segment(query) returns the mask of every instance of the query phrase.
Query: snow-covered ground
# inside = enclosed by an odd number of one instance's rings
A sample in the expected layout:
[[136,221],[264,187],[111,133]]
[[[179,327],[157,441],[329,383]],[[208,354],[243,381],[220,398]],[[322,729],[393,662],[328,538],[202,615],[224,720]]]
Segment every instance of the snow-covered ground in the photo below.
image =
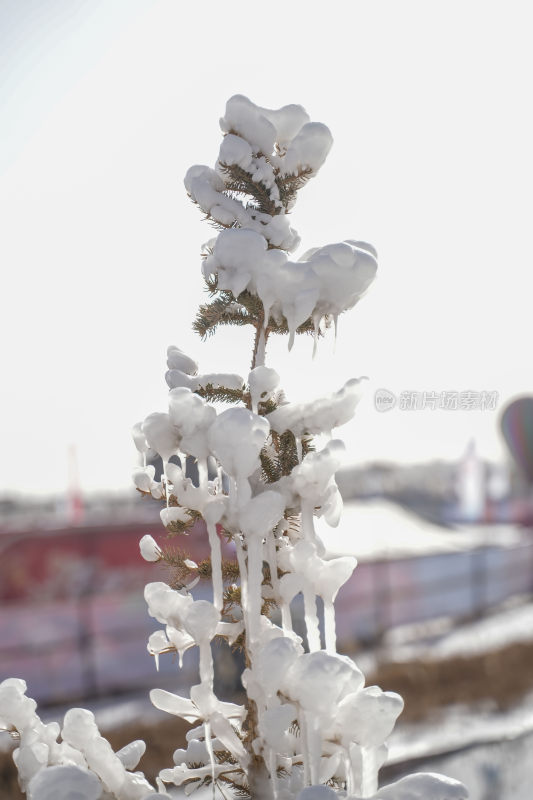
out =
[[519,544],[524,538],[524,533],[514,525],[501,524],[495,525],[475,525],[446,527],[433,523],[390,501],[381,499],[362,502],[349,502],[345,504],[338,528],[331,528],[322,519],[316,522],[317,529],[331,555],[346,554],[355,556],[360,561],[466,551],[485,546],[507,547]]
[[529,695],[515,708],[504,713],[492,711],[488,709],[473,711],[459,708],[449,709],[446,714],[426,723],[413,725],[398,725],[389,742],[389,764],[401,765],[398,769],[398,775],[419,771],[440,772],[461,781],[469,788],[470,800],[530,800],[533,796],[533,695]]
[[[382,656],[399,661],[421,658],[427,660],[436,660],[458,656],[465,656],[494,651],[513,643],[533,640],[533,603],[528,603],[509,607],[489,616],[454,628],[450,620],[441,620],[441,632],[437,632],[437,623],[433,623],[433,632],[430,626],[407,626],[390,632],[385,638]],[[418,641],[408,641],[418,634]]]

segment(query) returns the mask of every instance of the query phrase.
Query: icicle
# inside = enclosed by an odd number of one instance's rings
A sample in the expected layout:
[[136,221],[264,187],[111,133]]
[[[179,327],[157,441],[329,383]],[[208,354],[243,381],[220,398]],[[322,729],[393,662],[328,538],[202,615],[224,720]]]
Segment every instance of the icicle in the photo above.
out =
[[291,611],[290,608],[290,604],[284,601],[282,601],[280,606],[281,614],[282,629],[285,634],[290,636],[293,632]]
[[300,464],[302,461],[303,454],[302,451],[302,441],[301,437],[297,436],[295,436],[295,440],[297,453],[298,461]]
[[316,538],[316,535],[314,527],[313,514],[313,502],[314,501],[302,498],[301,505],[301,511],[302,531],[306,540],[314,542]]
[[207,459],[198,459],[197,462],[199,481],[199,488],[207,490],[208,476]]
[[291,351],[294,344],[295,334],[295,333],[294,329],[290,329],[289,335],[288,346],[288,350]]
[[347,769],[348,781],[351,785],[351,793],[355,794],[359,797],[364,797],[368,796],[363,789],[363,752],[361,747],[357,744],[353,742],[348,745],[347,752],[348,759],[347,762]]
[[228,476],[229,478],[228,496],[229,504],[229,509],[231,517],[235,513],[237,501],[237,487],[236,480],[232,476]]
[[309,765],[310,781],[313,786],[320,782],[320,764],[322,753],[322,738],[320,730],[320,717],[312,712],[302,712],[306,719],[307,747],[309,759]]
[[259,366],[263,366],[265,361],[266,347],[265,329],[262,327],[258,334],[257,347],[255,358],[253,366],[255,367]]
[[277,800],[279,793],[278,783],[277,768],[277,760],[276,755],[273,749],[269,747],[268,760],[268,765],[272,787],[274,800]]
[[361,750],[362,768],[361,789],[362,797],[369,797],[375,794],[378,788],[377,781],[377,777],[378,771],[376,767],[376,749],[373,747],[363,747]]
[[270,318],[271,304],[269,304],[265,305],[263,298],[259,298],[262,300],[263,304],[264,314],[263,324],[263,328],[265,331],[268,326],[269,318]]
[[156,667],[156,671],[160,672],[159,671],[159,653],[155,651],[154,656]]
[[262,599],[261,592],[261,588],[263,576],[262,571],[262,565],[263,561],[262,554],[263,547],[262,540],[259,536],[255,535],[247,538],[248,569],[247,580],[247,592],[248,614],[247,631],[251,638],[251,642],[252,648],[257,642],[257,638],[260,631],[260,622]]
[[304,613],[309,651],[313,652],[321,649],[320,639],[319,624],[316,605],[316,598],[313,592],[308,588],[304,588],[303,592],[304,604]]
[[348,747],[343,754],[344,765],[346,774],[346,790],[349,796],[354,795],[358,790],[355,784],[353,767],[351,761]]
[[163,473],[164,483],[166,502],[166,507],[169,508],[169,503],[170,495],[168,487],[168,481],[166,472],[167,470],[167,461],[163,460]]
[[217,489],[217,493],[222,493],[223,491],[223,472],[222,468],[220,464],[217,464],[217,478],[218,484]]
[[314,332],[313,337],[314,341],[312,358],[315,359],[318,347],[318,341],[320,321],[321,317],[315,314],[313,316],[313,320]]
[[216,528],[216,524],[211,522],[206,523],[211,553],[212,574],[213,596],[213,602],[215,607],[218,611],[222,611],[223,601],[223,587],[222,564],[222,557],[220,541]]
[[335,654],[336,652],[336,626],[334,605],[332,601],[328,599],[323,599],[324,615],[324,628],[325,648],[328,653]]
[[338,332],[338,313],[336,313],[332,316],[334,316],[334,353],[336,352],[336,348]]
[[[269,531],[266,537],[266,553],[270,571],[272,589],[277,600],[279,597],[279,582],[277,561],[275,536],[273,532]],[[281,523],[279,523],[275,531],[280,531]]]
[[298,715],[298,720],[301,734],[300,739],[302,747],[302,753],[304,777],[304,786],[308,786],[311,785],[310,772],[310,756],[308,738],[307,722],[305,713],[302,709],[302,713]]
[[248,630],[247,618],[248,616],[248,589],[247,570],[245,557],[242,542],[237,536],[235,542],[236,552],[241,582],[241,605],[246,629]]
[[206,719],[204,722],[204,732],[206,748],[209,756],[211,769],[212,785],[212,795],[215,799],[215,789],[216,769],[216,765],[215,758],[212,745],[210,724]]
[[205,639],[198,642],[199,648],[200,662],[199,666],[200,678],[202,684],[206,684],[211,689],[213,688],[214,672],[213,659],[212,655],[211,644],[209,640]]

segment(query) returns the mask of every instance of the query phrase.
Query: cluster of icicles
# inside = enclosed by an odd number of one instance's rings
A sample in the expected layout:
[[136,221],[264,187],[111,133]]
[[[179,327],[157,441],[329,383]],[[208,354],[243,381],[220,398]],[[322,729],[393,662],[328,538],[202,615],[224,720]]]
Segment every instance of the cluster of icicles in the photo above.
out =
[[[326,432],[350,419],[360,396],[360,382],[354,379],[333,395],[307,404],[282,404],[266,417],[256,414],[259,403],[277,396],[279,378],[273,369],[261,365],[250,372],[246,383],[236,375],[233,379],[249,390],[254,411],[238,406],[219,413],[186,385],[170,389],[168,412],[154,413],[134,428],[134,440],[146,464],[133,472],[137,488],[168,500],[160,515],[165,526],[188,518],[194,509],[205,519],[211,549],[213,601],[193,599],[196,563],[189,561],[191,584],[178,591],[161,582],[147,584],[145,594],[150,614],[166,627],[151,635],[147,647],[157,660],[162,653],[177,652],[181,658],[188,648],[199,648],[199,681],[186,698],[157,688],[149,696],[156,707],[196,725],[187,734],[187,748],[174,752],[174,765],[159,772],[156,791],[135,768],[144,751],[144,742],[134,742],[116,754],[98,731],[92,713],[81,708],[67,711],[63,725],[41,722],[21,680],[11,679],[0,685],[1,727],[16,730],[21,738],[15,756],[22,787],[30,800],[105,800],[151,800],[172,796],[172,787],[185,785],[187,795],[208,779],[215,788],[226,775],[238,785],[249,773],[251,754],[242,744],[246,707],[222,701],[213,692],[214,669],[211,645],[217,635],[232,643],[244,630],[250,667],[241,675],[244,688],[257,709],[256,739],[252,742],[253,754],[264,759],[266,785],[260,795],[280,800],[326,800],[369,797],[384,800],[460,800],[467,795],[460,783],[431,773],[412,775],[382,789],[377,789],[377,773],[387,754],[385,743],[404,704],[397,694],[364,685],[364,677],[352,660],[336,653],[334,599],[357,564],[352,557],[327,559],[313,522],[317,513],[336,526],[343,505],[334,479],[343,447],[339,440],[332,440],[321,450],[306,454],[288,476],[268,485],[261,479],[260,451],[271,446],[271,430],[281,431],[289,420],[297,441],[304,429]],[[242,619],[223,620],[223,584],[219,525],[232,532],[240,571]],[[197,363],[173,346],[168,351],[168,368],[175,381],[178,372],[200,386],[207,379],[197,373]],[[291,602],[298,593],[303,596],[307,648],[292,627]],[[142,556],[157,562],[162,552],[149,534],[139,542]],[[192,484],[176,461],[184,464],[186,455],[198,459],[199,485]],[[279,626],[260,613],[265,599],[274,599],[282,612]],[[158,452],[163,460],[163,480],[158,484],[145,458]],[[217,465],[217,478],[208,480],[208,460]],[[323,599],[322,641],[316,598]],[[289,527],[287,516],[300,518],[299,526]],[[214,756],[217,751],[231,754],[226,762]],[[264,582],[264,563],[269,566],[270,582]],[[333,781],[347,790],[335,790],[325,784]],[[176,497],[179,506],[168,505],[169,497]],[[211,385],[219,378],[209,375]]]

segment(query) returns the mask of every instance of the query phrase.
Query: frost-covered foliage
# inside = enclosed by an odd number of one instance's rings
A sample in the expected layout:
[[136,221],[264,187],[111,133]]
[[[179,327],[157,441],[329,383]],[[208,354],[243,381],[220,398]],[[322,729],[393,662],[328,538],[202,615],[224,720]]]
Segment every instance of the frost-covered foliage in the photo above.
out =
[[[20,733],[20,745],[15,754],[22,787],[33,800],[64,797],[132,799],[163,797],[173,787],[184,787],[187,794],[206,784],[222,797],[249,796],[255,800],[327,800],[369,797],[384,800],[459,800],[467,795],[461,784],[437,775],[417,774],[378,790],[377,772],[388,754],[385,743],[404,704],[400,696],[368,685],[353,660],[336,652],[334,600],[357,564],[353,557],[328,558],[315,529],[315,516],[323,516],[330,525],[337,526],[343,506],[335,480],[344,445],[330,433],[353,418],[363,381],[355,378],[329,395],[299,405],[285,401],[277,372],[263,363],[270,334],[288,334],[290,347],[296,334],[312,333],[316,340],[337,317],[357,303],[376,276],[377,262],[374,247],[354,239],[311,250],[295,261],[288,257],[301,241],[288,220],[298,192],[322,167],[333,140],[326,126],[310,121],[303,108],[291,104],[275,111],[259,107],[240,95],[229,99],[221,125],[224,135],[215,167],[192,166],[184,181],[189,195],[220,232],[204,246],[203,275],[212,300],[200,308],[194,327],[204,337],[222,324],[251,325],[254,335],[251,372],[244,378],[236,374],[199,374],[196,361],[176,347],[168,348],[168,408],[151,414],[133,428],[134,441],[144,463],[132,476],[139,493],[165,501],[160,517],[170,536],[186,533],[203,518],[211,550],[211,560],[197,564],[175,547],[164,547],[147,534],[140,542],[141,555],[150,562],[165,562],[173,568],[172,583],[152,582],[144,589],[149,614],[163,626],[149,638],[148,647],[156,662],[167,653],[182,655],[190,648],[199,648],[199,680],[184,697],[157,688],[150,693],[153,705],[192,724],[185,749],[175,750],[173,764],[161,770],[156,791],[134,769],[145,747],[137,741],[115,754],[99,733],[91,713],[77,708],[67,712],[58,744],[59,725],[42,725],[21,681],[7,681],[0,688],[0,707],[5,727]],[[217,637],[244,651],[246,665],[241,679],[247,698],[243,705],[225,702],[215,695],[212,644]],[[293,628],[290,603],[299,594],[304,599],[305,637],[298,636]],[[212,581],[212,602],[194,599],[192,590],[199,580]],[[198,461],[198,486],[186,477],[183,467],[186,455]],[[163,459],[163,477],[159,483],[148,460],[156,453]],[[222,560],[221,536],[234,544],[235,561]],[[321,434],[330,441],[318,451],[312,437]],[[232,404],[225,411],[211,402]]]

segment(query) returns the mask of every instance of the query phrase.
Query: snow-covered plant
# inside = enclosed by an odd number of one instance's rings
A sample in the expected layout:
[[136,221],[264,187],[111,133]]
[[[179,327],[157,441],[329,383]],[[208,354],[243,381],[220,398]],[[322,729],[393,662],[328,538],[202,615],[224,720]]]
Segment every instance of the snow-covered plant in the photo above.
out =
[[[198,520],[204,520],[212,557],[198,565],[174,546],[158,545],[150,535],[139,544],[144,559],[173,566],[172,584],[153,582],[144,589],[149,612],[163,627],[149,637],[148,648],[156,662],[165,653],[182,654],[191,647],[199,650],[199,679],[186,698],[158,688],[149,694],[154,706],[196,725],[187,733],[187,747],[174,752],[174,764],[160,771],[157,794],[134,769],[144,747],[138,741],[116,754],[98,732],[91,713],[77,708],[67,713],[58,745],[59,725],[42,725],[19,680],[0,685],[0,707],[5,727],[17,730],[21,739],[15,755],[22,786],[33,800],[57,797],[140,799],[163,797],[177,785],[188,793],[207,784],[223,798],[248,796],[256,800],[327,800],[368,797],[384,800],[459,800],[467,795],[460,782],[421,772],[378,790],[377,775],[387,753],[385,743],[404,704],[400,696],[369,685],[353,660],[336,652],[334,600],[357,564],[352,557],[328,558],[314,525],[317,516],[337,526],[343,505],[334,479],[344,446],[331,436],[332,430],[351,420],[360,396],[362,379],[353,379],[330,395],[303,404],[286,401],[276,370],[265,365],[266,348],[271,335],[287,335],[290,349],[296,334],[311,333],[316,341],[339,315],[354,307],[372,283],[378,266],[373,246],[351,240],[310,250],[295,261],[290,255],[301,242],[288,220],[299,190],[320,170],[333,142],[327,126],[311,121],[302,106],[290,105],[274,111],[257,106],[241,95],[229,99],[221,125],[224,135],[215,167],[192,166],[184,179],[187,192],[219,233],[204,246],[202,272],[211,300],[200,307],[194,326],[203,339],[223,325],[249,326],[253,340],[251,372],[244,378],[236,374],[199,374],[197,362],[176,347],[168,348],[168,411],[152,413],[132,431],[144,464],[133,473],[138,492],[164,500],[161,519],[170,537],[190,532]],[[242,705],[222,701],[214,694],[213,640],[218,637],[243,651],[246,666],[241,677],[247,701]],[[305,637],[294,632],[290,604],[298,594],[303,597]],[[200,579],[212,582],[212,602],[194,598],[191,591]],[[162,480],[158,483],[146,455],[160,454],[163,464]],[[185,457],[196,459],[199,478],[197,486],[185,474]],[[235,560],[222,559],[222,536],[234,546]],[[322,627],[316,598],[321,598]]]

